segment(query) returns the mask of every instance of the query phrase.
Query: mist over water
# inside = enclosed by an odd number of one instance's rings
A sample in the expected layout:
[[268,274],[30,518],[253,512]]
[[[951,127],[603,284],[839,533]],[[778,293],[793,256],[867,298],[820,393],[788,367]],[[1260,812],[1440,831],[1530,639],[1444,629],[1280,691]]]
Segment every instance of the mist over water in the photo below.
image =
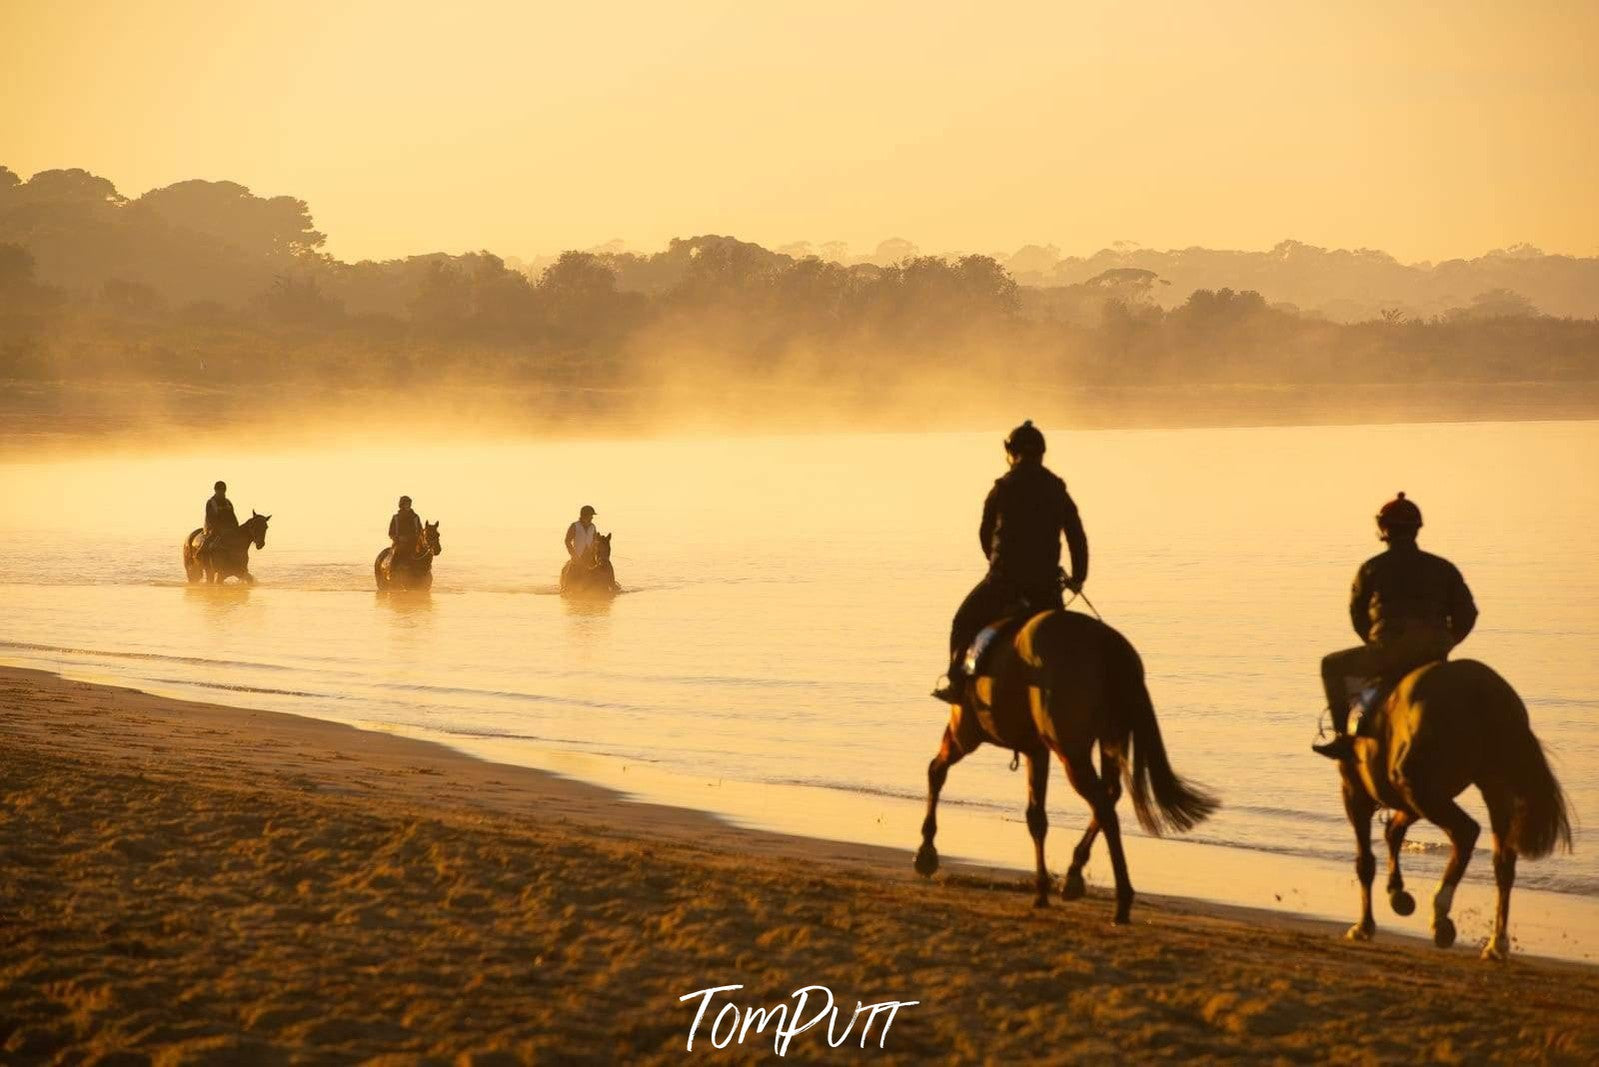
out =
[[[231,449],[197,455],[112,455],[0,465],[6,507],[0,517],[0,660],[230,704],[270,708],[430,736],[492,758],[547,766],[759,823],[911,847],[944,711],[924,695],[939,671],[949,614],[984,568],[975,533],[983,494],[1004,465],[994,432],[477,444],[397,432],[384,448]],[[1295,885],[1331,880],[1339,915],[1352,911],[1351,844],[1332,767],[1309,752],[1320,701],[1315,667],[1323,652],[1353,643],[1345,603],[1355,567],[1378,549],[1370,517],[1399,488],[1424,508],[1423,546],[1459,563],[1483,610],[1479,627],[1457,654],[1490,662],[1521,691],[1578,819],[1599,810],[1599,670],[1591,653],[1599,636],[1599,486],[1588,467],[1599,452],[1599,422],[1050,433],[1048,458],[1081,506],[1091,545],[1090,598],[1140,650],[1176,769],[1220,791],[1225,808],[1181,846],[1135,840],[1130,847],[1138,887],[1256,902],[1268,888],[1235,871],[1236,889],[1195,887],[1181,870],[1219,868],[1243,851],[1282,858]],[[951,771],[944,825],[957,853],[1020,866],[1028,860],[1023,779],[1006,771],[1009,754],[988,748]],[[186,587],[178,552],[216,478],[227,479],[239,515],[272,514],[265,552],[252,552],[253,589]],[[442,527],[433,595],[383,597],[373,591],[371,566],[400,493]],[[565,529],[583,503],[596,506],[625,594],[609,605],[576,606],[554,595]],[[1579,831],[1578,852],[1519,867],[1517,921],[1536,924],[1533,889],[1591,899],[1599,892],[1599,858]],[[1054,776],[1050,857],[1061,864],[1087,814],[1059,773]],[[1411,884],[1425,888],[1441,870],[1442,834],[1419,825],[1407,861]],[[1492,869],[1481,851],[1466,878],[1485,891]],[[1462,803],[1484,819],[1475,790]]]

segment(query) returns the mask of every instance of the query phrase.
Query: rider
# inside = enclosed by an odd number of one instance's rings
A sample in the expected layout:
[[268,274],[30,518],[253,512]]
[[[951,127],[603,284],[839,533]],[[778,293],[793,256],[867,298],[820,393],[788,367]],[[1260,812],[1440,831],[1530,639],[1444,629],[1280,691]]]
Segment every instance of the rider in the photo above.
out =
[[412,499],[408,496],[400,496],[398,503],[398,511],[390,520],[388,535],[392,544],[391,565],[412,559],[416,554],[416,547],[422,531],[422,523],[419,516],[412,510]]
[[966,678],[963,661],[966,650],[983,627],[1024,604],[1032,612],[1063,608],[1059,537],[1065,532],[1072,570],[1064,585],[1079,593],[1088,573],[1088,542],[1076,507],[1063,481],[1044,466],[1045,438],[1029,419],[1010,433],[1004,443],[1010,470],[996,481],[985,502],[979,536],[990,569],[956,611],[950,632],[950,669],[932,696],[943,702],[958,701]]
[[1376,519],[1380,538],[1388,544],[1387,550],[1364,563],[1355,576],[1350,603],[1352,626],[1365,644],[1328,655],[1322,660],[1322,679],[1336,737],[1329,742],[1312,746],[1316,752],[1338,760],[1354,755],[1353,743],[1347,732],[1349,713],[1349,683],[1361,686],[1374,679],[1385,686],[1393,684],[1414,668],[1443,658],[1471,632],[1478,615],[1471,593],[1457,568],[1447,560],[1420,550],[1416,542],[1423,520],[1418,507],[1401,492],[1379,510]]
[[214,495],[205,502],[205,515],[200,552],[205,553],[211,550],[219,536],[224,532],[237,530],[239,526],[231,501],[227,499],[225,482],[218,480],[214,486]]
[[565,537],[565,546],[573,562],[583,559],[592,546],[597,535],[597,531],[591,519],[596,513],[592,506],[585,505],[581,508],[579,519],[568,527]]

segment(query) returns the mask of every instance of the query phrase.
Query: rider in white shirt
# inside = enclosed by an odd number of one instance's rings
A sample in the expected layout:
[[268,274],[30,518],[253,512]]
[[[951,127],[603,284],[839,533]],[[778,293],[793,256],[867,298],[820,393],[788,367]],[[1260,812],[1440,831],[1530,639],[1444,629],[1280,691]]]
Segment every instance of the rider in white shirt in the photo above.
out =
[[570,525],[565,537],[565,546],[572,560],[576,561],[584,558],[592,546],[597,535],[597,531],[592,521],[596,510],[591,506],[586,505],[581,508],[579,520]]

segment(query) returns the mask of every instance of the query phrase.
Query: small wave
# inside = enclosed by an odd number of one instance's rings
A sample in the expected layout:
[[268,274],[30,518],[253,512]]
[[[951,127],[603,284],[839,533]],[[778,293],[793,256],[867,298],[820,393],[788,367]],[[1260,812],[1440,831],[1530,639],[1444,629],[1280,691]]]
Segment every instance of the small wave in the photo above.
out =
[[240,683],[226,683],[184,678],[161,678],[157,677],[147,680],[156,684],[181,686],[258,695],[286,696],[309,699],[328,700],[338,700],[345,699],[334,694],[252,686]]
[[0,648],[68,655],[84,655],[127,660],[191,664],[199,666],[230,667],[277,671],[287,671],[293,669],[280,664],[228,660],[160,653],[134,652],[55,646],[0,640]]

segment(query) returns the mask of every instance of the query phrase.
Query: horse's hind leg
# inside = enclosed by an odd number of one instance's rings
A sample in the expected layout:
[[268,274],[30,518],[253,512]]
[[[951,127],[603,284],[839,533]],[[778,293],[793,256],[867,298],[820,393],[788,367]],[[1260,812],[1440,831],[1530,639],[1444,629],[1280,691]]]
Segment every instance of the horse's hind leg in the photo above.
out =
[[1497,900],[1493,933],[1481,954],[1483,959],[1504,960],[1509,957],[1508,920],[1510,895],[1514,884],[1517,858],[1517,853],[1510,843],[1510,824],[1514,801],[1507,791],[1495,788],[1482,788],[1482,792],[1488,807],[1494,839],[1493,863],[1497,890]]
[[1346,938],[1352,940],[1369,940],[1374,936],[1376,928],[1371,906],[1371,886],[1375,876],[1376,862],[1370,839],[1371,823],[1376,806],[1351,770],[1345,766],[1343,773],[1343,796],[1346,812],[1354,832],[1357,851],[1355,868],[1361,887],[1361,916],[1359,921],[1346,932]]
[[1093,812],[1094,820],[1105,837],[1112,863],[1116,889],[1116,909],[1113,923],[1119,925],[1127,923],[1130,917],[1130,907],[1135,895],[1129,876],[1113,798],[1093,768],[1090,749],[1084,748],[1068,754],[1062,753],[1061,758],[1073,787],[1089,804]]
[[960,713],[956,711],[946,727],[939,751],[930,762],[928,768],[929,795],[922,830],[922,843],[915,856],[914,865],[917,872],[924,876],[931,876],[938,868],[938,854],[933,842],[937,829],[936,813],[939,797],[950,767],[957,763],[975,746],[975,742],[963,745],[957,733],[961,731]]
[[1452,846],[1451,856],[1434,897],[1432,926],[1435,945],[1440,948],[1449,948],[1456,938],[1455,926],[1449,915],[1456,889],[1468,864],[1480,831],[1479,825],[1450,798],[1440,799],[1415,795],[1417,791],[1412,788],[1412,801],[1421,815],[1439,826],[1449,838]]
[[1399,857],[1407,831],[1417,817],[1413,813],[1401,810],[1395,810],[1388,822],[1385,832],[1389,858],[1389,870],[1387,889],[1390,905],[1394,912],[1402,917],[1413,913],[1416,905],[1413,896],[1405,891]]
[[1028,773],[1028,804],[1026,810],[1026,820],[1035,849],[1035,895],[1034,906],[1040,908],[1047,907],[1050,884],[1050,880],[1045,863],[1044,843],[1048,827],[1046,800],[1050,763],[1048,749],[1041,749],[1026,753]]
[[[1073,851],[1071,864],[1063,881],[1062,890],[1062,899],[1075,900],[1085,896],[1086,886],[1082,872],[1090,858],[1093,845],[1101,830],[1097,818],[1091,816],[1083,835]],[[1121,769],[1119,757],[1102,749],[1101,764],[1101,778],[1113,807],[1119,799],[1121,792]]]
[[1070,900],[1080,899],[1086,892],[1086,885],[1082,871],[1090,857],[1094,842],[1101,830],[1097,819],[1091,816],[1083,835],[1073,850],[1071,863],[1064,878],[1061,891],[1063,899]]

